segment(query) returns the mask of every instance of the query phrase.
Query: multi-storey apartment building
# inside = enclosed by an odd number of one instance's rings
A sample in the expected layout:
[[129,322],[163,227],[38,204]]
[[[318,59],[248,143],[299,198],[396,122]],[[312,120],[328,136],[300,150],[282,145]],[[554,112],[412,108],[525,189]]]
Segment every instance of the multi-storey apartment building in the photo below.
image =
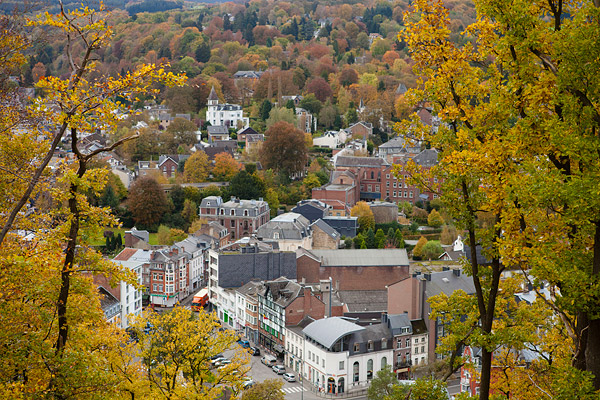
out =
[[233,240],[250,235],[258,230],[259,228],[270,220],[270,209],[268,203],[261,198],[257,200],[242,200],[232,197],[230,201],[224,203],[220,196],[208,196],[202,200],[199,213],[200,218],[204,218],[210,221],[217,221],[229,231]]
[[147,287],[150,297],[150,303],[154,305],[170,307],[174,305],[185,297],[190,294],[189,281],[190,266],[189,262],[192,256],[176,246],[172,246],[174,247],[162,250],[157,250],[152,252],[149,263],[149,283]]
[[[435,192],[422,191],[410,182],[410,175],[404,171],[400,176],[396,176],[393,171],[394,166],[383,158],[371,157],[340,156],[336,158],[335,169],[330,182],[322,187],[313,189],[312,194],[313,199],[317,199],[326,203],[335,200],[344,202],[350,208],[359,201],[368,201],[383,200],[395,203],[406,201],[414,204],[420,200],[432,200],[438,196]],[[437,164],[437,151],[433,149],[427,149],[412,157],[412,161],[424,168],[430,168]],[[430,183],[432,187],[437,187],[439,183],[434,177]],[[405,160],[396,160],[401,164]]]

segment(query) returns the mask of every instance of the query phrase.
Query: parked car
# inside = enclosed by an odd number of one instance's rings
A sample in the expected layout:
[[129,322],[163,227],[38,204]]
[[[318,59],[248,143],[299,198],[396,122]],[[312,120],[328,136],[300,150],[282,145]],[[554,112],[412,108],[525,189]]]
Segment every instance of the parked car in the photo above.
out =
[[226,358],[222,358],[224,359],[220,359],[213,364],[217,367],[218,367],[231,363],[231,360],[230,360]]
[[244,389],[248,389],[252,387],[255,383],[252,379],[248,378],[249,379],[244,380],[243,384],[242,384]]
[[222,361],[227,359],[223,356],[219,356],[219,357],[210,360],[212,365],[219,366],[216,364]]
[[295,382],[296,380],[295,375],[291,373],[284,373],[282,376],[284,380],[286,380],[288,382]]
[[284,365],[274,365],[272,368],[273,372],[277,373],[279,375],[283,374],[286,372],[285,367]]
[[264,365],[272,367],[273,366],[276,364],[277,360],[275,357],[268,355],[266,355],[261,358],[261,363],[265,364]]
[[248,340],[242,339],[240,339],[236,342],[243,348],[249,348],[250,346],[250,344]]
[[250,347],[249,349],[249,353],[254,356],[260,356],[261,354],[260,349],[256,347]]
[[224,358],[224,355],[221,353],[214,355],[209,358],[211,361],[215,360],[219,358]]

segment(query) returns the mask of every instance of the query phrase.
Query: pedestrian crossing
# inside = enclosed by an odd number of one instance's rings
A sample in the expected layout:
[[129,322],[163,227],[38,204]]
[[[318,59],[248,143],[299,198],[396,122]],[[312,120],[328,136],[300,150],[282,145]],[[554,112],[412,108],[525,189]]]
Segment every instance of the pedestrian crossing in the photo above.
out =
[[300,386],[293,386],[295,387],[290,387],[282,388],[281,390],[284,394],[299,393],[302,391],[302,387]]

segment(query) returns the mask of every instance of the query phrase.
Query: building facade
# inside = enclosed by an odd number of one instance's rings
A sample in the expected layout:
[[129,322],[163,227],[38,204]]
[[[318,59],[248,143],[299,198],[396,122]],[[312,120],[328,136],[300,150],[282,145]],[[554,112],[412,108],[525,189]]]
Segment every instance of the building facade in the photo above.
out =
[[206,120],[213,126],[221,125],[226,127],[239,128],[244,128],[249,126],[249,118],[243,116],[243,111],[241,105],[227,104],[220,104],[216,92],[213,86],[208,98],[207,105]]
[[199,209],[199,217],[204,218],[209,221],[214,221],[218,222],[227,229],[233,240],[248,236],[256,232],[259,228],[270,220],[270,209],[268,203],[261,198],[257,200],[242,200],[232,197],[230,201],[224,203],[220,196],[208,196],[202,200]]

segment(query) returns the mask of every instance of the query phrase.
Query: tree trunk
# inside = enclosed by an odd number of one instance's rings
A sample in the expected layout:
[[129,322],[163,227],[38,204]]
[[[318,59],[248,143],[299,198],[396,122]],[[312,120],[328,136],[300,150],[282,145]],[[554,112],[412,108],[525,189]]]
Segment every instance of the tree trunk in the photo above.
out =
[[[600,319],[596,318],[589,318],[589,314],[588,316],[589,322],[587,332],[587,341],[585,349],[585,356],[586,370],[590,372],[594,375],[593,381],[595,390],[600,389]],[[595,221],[594,248],[592,275],[590,280],[593,284],[597,284],[600,277],[600,221]]]
[[490,384],[491,370],[492,356],[492,352],[487,350],[484,346],[482,349],[481,361],[481,365],[480,390],[479,400],[489,400]]

